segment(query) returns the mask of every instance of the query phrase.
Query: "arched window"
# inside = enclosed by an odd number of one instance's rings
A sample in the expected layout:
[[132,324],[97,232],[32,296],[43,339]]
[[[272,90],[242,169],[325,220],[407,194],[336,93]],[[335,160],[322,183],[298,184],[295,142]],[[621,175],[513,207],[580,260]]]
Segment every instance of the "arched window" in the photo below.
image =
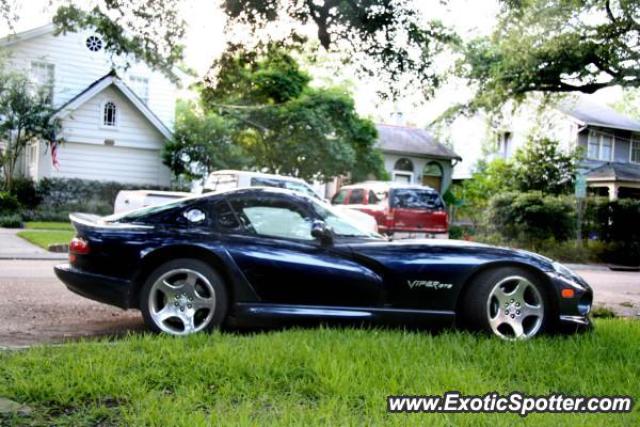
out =
[[443,171],[442,167],[439,163],[435,162],[429,162],[425,167],[423,173],[422,184],[430,187],[434,189],[439,192],[443,191],[442,190],[442,183]]
[[392,175],[393,181],[407,183],[412,183],[413,181],[414,173],[413,175],[414,167],[413,162],[409,159],[405,158],[401,158],[396,161]]
[[406,158],[401,158],[395,163],[394,170],[399,171],[412,172],[414,171],[414,167],[412,161]]
[[111,101],[109,101],[104,104],[103,113],[103,125],[106,126],[115,127],[117,123],[117,109],[115,103]]

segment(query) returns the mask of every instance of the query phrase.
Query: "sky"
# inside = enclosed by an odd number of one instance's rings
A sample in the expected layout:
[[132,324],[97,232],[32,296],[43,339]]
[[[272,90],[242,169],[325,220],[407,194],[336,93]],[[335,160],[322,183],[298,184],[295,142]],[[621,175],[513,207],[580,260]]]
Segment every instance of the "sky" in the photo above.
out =
[[[436,92],[435,96],[427,101],[419,95],[408,93],[395,102],[379,100],[375,90],[376,82],[359,78],[354,75],[353,69],[347,67],[337,71],[320,67],[316,67],[310,70],[319,81],[350,82],[358,112],[379,122],[394,123],[393,112],[403,112],[403,123],[424,127],[453,104],[465,100],[470,94],[470,90],[464,82],[449,82]],[[187,24],[185,40],[185,64],[202,75],[206,72],[213,61],[223,51],[226,39],[224,28],[225,16],[219,5],[219,0],[184,0],[181,12]],[[491,34],[499,6],[497,0],[451,0],[445,5],[438,0],[422,1],[416,0],[416,4],[425,19],[441,19],[445,24],[453,27],[465,39]],[[50,0],[14,0],[19,20],[15,26],[18,32],[48,23],[54,11],[50,4]],[[600,91],[593,96],[596,101],[608,103],[617,101],[621,95],[621,90],[609,89]],[[8,29],[0,29],[0,36],[7,34]],[[445,63],[451,58],[441,58]]]

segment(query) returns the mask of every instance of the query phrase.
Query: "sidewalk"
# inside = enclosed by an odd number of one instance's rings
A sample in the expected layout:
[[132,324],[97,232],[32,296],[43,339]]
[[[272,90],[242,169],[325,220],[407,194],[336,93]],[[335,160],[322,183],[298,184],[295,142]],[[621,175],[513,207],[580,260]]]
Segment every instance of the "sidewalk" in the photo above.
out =
[[36,260],[62,260],[67,259],[67,254],[63,253],[55,253],[49,252],[37,246],[30,243],[16,235],[22,229],[12,229],[0,228],[0,259],[13,259]]

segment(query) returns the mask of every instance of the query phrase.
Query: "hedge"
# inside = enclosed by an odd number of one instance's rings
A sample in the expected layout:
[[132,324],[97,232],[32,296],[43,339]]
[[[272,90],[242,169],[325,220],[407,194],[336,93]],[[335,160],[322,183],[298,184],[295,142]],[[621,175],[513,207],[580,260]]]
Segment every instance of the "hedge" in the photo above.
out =
[[45,178],[36,183],[29,179],[23,178],[16,178],[14,184],[11,195],[5,192],[0,192],[0,215],[11,215],[20,214],[25,221],[66,221],[70,212],[79,211],[105,215],[113,212],[115,199],[119,191],[145,189],[162,191],[169,190],[189,191],[188,189],[182,188],[108,182],[70,178]]
[[530,241],[554,239],[558,241],[564,241],[568,239],[574,234],[575,226],[575,211],[572,207],[569,199],[555,196],[546,196],[539,192],[529,192],[525,193],[509,192],[494,196],[490,201],[488,211],[485,219],[490,230],[499,234],[508,240]]
[[[513,192],[495,195],[490,201],[488,210],[485,214],[484,223],[487,233],[497,235],[503,241],[514,242],[527,247],[537,249],[548,247],[552,241],[560,243],[574,238],[576,231],[576,198],[565,196],[548,196],[538,192],[518,193]],[[582,227],[584,237],[606,243],[600,255],[603,261],[619,264],[640,265],[640,228],[638,224],[640,217],[640,200],[626,199],[610,202],[604,198],[589,198],[584,209]]]

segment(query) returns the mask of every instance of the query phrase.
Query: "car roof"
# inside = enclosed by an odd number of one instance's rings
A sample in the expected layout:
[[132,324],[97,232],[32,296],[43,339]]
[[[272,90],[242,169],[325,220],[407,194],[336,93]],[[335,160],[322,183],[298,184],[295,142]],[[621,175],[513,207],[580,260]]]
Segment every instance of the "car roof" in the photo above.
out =
[[208,178],[215,175],[226,175],[233,174],[250,176],[257,177],[277,179],[284,180],[292,181],[309,185],[302,179],[295,177],[288,176],[284,175],[271,174],[252,171],[232,170],[219,170],[211,173]]
[[344,186],[339,189],[367,189],[377,191],[385,191],[390,189],[394,189],[398,188],[407,189],[427,190],[436,192],[436,190],[431,187],[417,184],[410,184],[397,182],[387,181],[366,181],[361,183]]

